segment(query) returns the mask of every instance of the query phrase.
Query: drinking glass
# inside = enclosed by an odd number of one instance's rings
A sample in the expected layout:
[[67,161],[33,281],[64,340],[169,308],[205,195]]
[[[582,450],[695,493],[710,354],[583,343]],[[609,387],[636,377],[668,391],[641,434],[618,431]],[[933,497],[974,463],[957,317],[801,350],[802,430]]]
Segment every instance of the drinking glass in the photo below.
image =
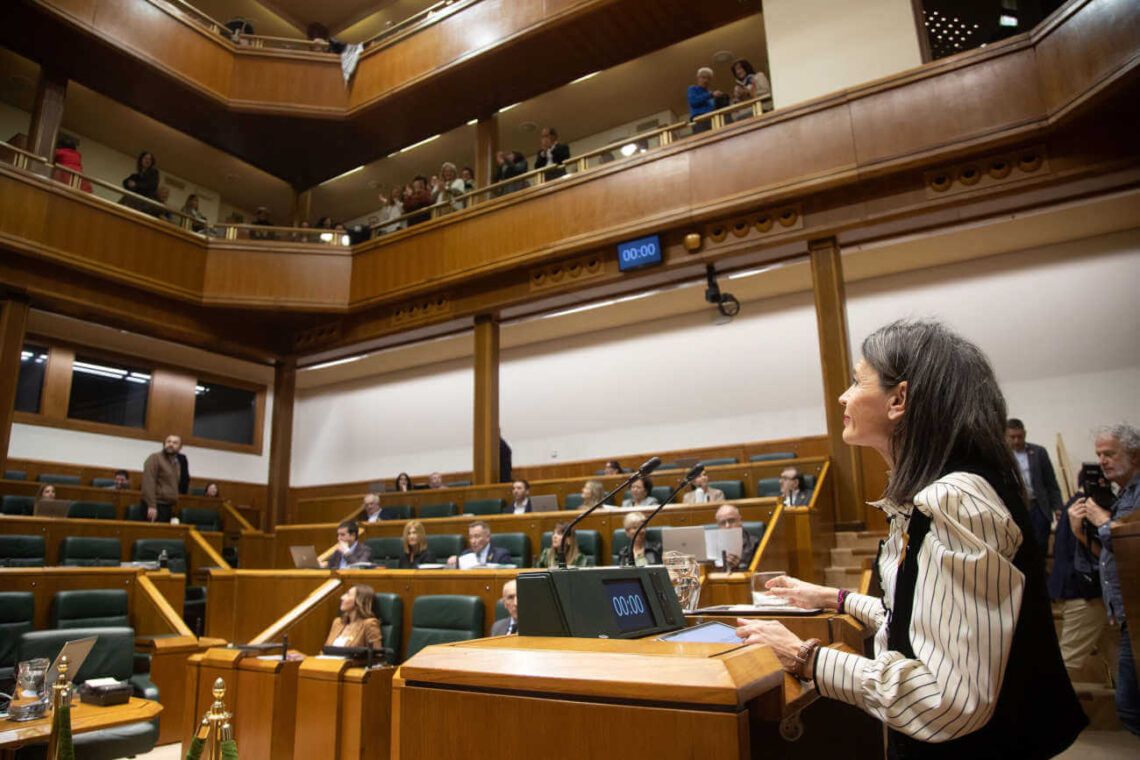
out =
[[700,590],[699,565],[694,555],[684,554],[673,551],[665,553],[663,563],[667,570],[679,602],[684,612],[692,612],[699,606]]
[[50,663],[46,658],[36,658],[18,663],[15,690],[9,706],[9,719],[13,721],[27,721],[44,717],[49,700],[45,680]]
[[786,575],[784,571],[755,572],[752,577],[752,598],[754,606],[761,606],[770,602],[767,596],[767,590],[766,585],[769,580],[776,577]]

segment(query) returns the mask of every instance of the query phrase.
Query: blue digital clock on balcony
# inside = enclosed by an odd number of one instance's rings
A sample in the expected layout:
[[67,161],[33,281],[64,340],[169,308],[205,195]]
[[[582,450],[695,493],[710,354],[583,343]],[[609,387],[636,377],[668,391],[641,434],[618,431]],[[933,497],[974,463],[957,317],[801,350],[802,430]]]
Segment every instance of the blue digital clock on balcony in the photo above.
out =
[[660,264],[663,260],[663,254],[659,236],[653,235],[622,243],[617,245],[620,272]]

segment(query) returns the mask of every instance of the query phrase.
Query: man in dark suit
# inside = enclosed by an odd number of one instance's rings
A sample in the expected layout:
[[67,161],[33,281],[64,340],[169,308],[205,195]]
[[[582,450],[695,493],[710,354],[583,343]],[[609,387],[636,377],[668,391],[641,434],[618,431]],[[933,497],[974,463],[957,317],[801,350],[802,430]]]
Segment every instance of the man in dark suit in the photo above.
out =
[[805,489],[802,473],[795,467],[784,468],[780,475],[779,480],[782,501],[787,506],[807,506],[810,502],[811,494]]
[[337,529],[337,547],[325,565],[330,569],[344,569],[354,564],[372,562],[372,553],[370,547],[358,542],[359,529],[355,521],[349,520],[340,524]]
[[176,455],[180,466],[180,474],[178,486],[178,490],[179,494],[185,495],[189,493],[190,482],[191,478],[189,471],[187,456],[179,450]]
[[523,514],[532,512],[532,506],[530,496],[530,489],[529,482],[524,479],[515,480],[512,487],[513,502],[504,506],[501,511],[505,514]]
[[1026,442],[1026,430],[1022,421],[1011,417],[1007,422],[1005,434],[1019,467],[1029,500],[1029,515],[1034,537],[1042,551],[1046,551],[1052,519],[1063,507],[1058,483],[1046,449],[1038,445]]
[[512,579],[505,583],[502,590],[502,600],[508,616],[497,621],[492,625],[491,636],[497,636],[517,634],[518,630],[517,613],[517,586],[516,581]]
[[512,558],[509,552],[504,548],[491,546],[491,529],[487,523],[481,520],[470,523],[468,527],[468,549],[462,552],[458,557],[454,555],[449,558],[447,564],[452,567],[459,567],[459,557],[473,555],[474,565],[499,564],[512,564]]
[[542,129],[540,147],[534,165],[535,170],[546,166],[557,166],[558,168],[547,171],[543,177],[548,181],[563,176],[567,172],[560,166],[571,157],[569,146],[558,142],[558,131],[552,127]]

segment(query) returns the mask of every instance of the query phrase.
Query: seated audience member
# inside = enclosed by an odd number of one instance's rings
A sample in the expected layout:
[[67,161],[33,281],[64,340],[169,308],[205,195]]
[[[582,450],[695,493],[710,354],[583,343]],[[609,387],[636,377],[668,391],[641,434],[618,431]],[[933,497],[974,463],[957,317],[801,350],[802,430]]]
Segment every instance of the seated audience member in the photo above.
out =
[[204,492],[204,496],[211,498],[220,498],[220,490],[217,483],[212,482],[206,485]]
[[[708,89],[714,75],[711,68],[702,67],[697,70],[696,84],[689,86],[687,96],[690,113],[690,122],[697,117],[710,112],[716,109],[716,98],[725,96],[721,91]],[[694,134],[706,131],[711,128],[711,120],[705,119],[700,121],[694,121],[692,130]]]
[[657,499],[651,495],[653,485],[651,480],[646,477],[638,477],[631,482],[630,487],[629,496],[623,500],[622,506],[627,508],[636,507],[657,506],[659,503]]
[[734,62],[732,67],[735,85],[740,87],[745,100],[770,97],[771,91],[769,80],[763,72],[757,72],[747,59],[739,59]]
[[603,474],[607,476],[624,474],[624,470],[618,460],[609,460],[605,463]]
[[[585,483],[581,492],[582,499],[581,508],[587,509],[600,503],[605,498],[606,490],[600,481],[590,480]],[[610,505],[603,505],[604,509]]]
[[731,504],[725,504],[718,509],[715,516],[718,527],[724,529],[738,529],[743,533],[742,550],[740,557],[730,553],[726,557],[728,566],[725,571],[734,573],[737,569],[748,570],[760,542],[750,533],[744,529],[741,515],[737,507]]
[[56,499],[56,490],[54,484],[46,483],[41,485],[37,492],[36,501],[37,504],[45,500],[52,500]]
[[1117,622],[1120,628],[1120,644],[1116,683],[1116,709],[1121,722],[1130,731],[1140,737],[1140,685],[1131,646],[1131,632],[1126,619],[1120,574],[1111,533],[1112,527],[1134,512],[1140,503],[1140,429],[1128,424],[1117,424],[1099,430],[1095,439],[1095,451],[1105,478],[1119,489],[1115,501],[1104,507],[1091,497],[1080,498],[1067,510],[1074,534],[1085,550],[1076,554],[1075,565],[1079,571],[1089,573],[1094,567],[1099,569],[1101,589],[1109,620]]
[[788,506],[807,506],[810,501],[810,493],[804,489],[802,474],[794,467],[784,468],[779,478],[782,503]]
[[441,166],[439,178],[433,178],[432,188],[434,204],[444,205],[440,213],[449,213],[463,209],[465,204],[461,197],[467,192],[463,180],[459,178],[456,166],[450,162],[446,162]]
[[512,487],[512,495],[513,499],[512,503],[504,506],[501,511],[506,514],[523,514],[532,512],[532,506],[530,496],[530,489],[529,482],[524,479],[514,480]]
[[114,484],[108,488],[112,490],[126,490],[130,488],[130,480],[129,473],[125,470],[119,469],[121,470],[116,470],[113,476]]
[[[270,227],[274,226],[269,217],[269,209],[265,206],[259,206],[255,211],[255,216],[251,224],[253,225]],[[262,240],[276,240],[277,237],[275,232],[271,230],[249,230],[249,236],[251,239]]]
[[709,487],[709,476],[707,470],[703,470],[693,482],[692,490],[684,496],[683,501],[686,504],[701,504],[711,502],[720,502],[725,500],[725,494],[719,489]]
[[[660,565],[663,553],[661,543],[647,541],[646,531],[642,531],[633,545],[627,544],[620,551],[618,555],[618,565],[628,565],[632,550],[633,564],[637,566]],[[623,517],[623,530],[631,541],[637,529],[645,520],[645,516],[640,513],[629,513]]]
[[398,474],[395,483],[395,490],[398,492],[410,492],[412,489],[412,483],[409,475],[405,471]]
[[513,579],[504,583],[502,590],[502,598],[508,617],[495,621],[491,630],[491,636],[498,636],[518,634],[517,605],[517,582]]
[[445,487],[442,476],[439,472],[434,472],[430,474],[429,479],[428,487],[432,489],[440,489]]
[[[78,149],[79,145],[78,139],[70,135],[60,134],[54,151],[53,162],[57,167],[63,167],[80,174],[83,172],[82,157]],[[52,170],[52,179],[68,185],[73,185],[75,175],[70,172],[58,168]],[[89,193],[93,192],[92,184],[85,179],[79,179],[79,186],[82,191]]]
[[387,196],[382,193],[378,196],[382,206],[380,214],[380,221],[382,225],[378,232],[385,235],[406,228],[406,221],[393,221],[404,214],[403,199],[403,188],[399,186],[393,186]]
[[1028,500],[1030,522],[1034,537],[1043,554],[1047,553],[1048,540],[1054,518],[1059,518],[1062,507],[1061,492],[1047,451],[1044,447],[1026,442],[1026,431],[1021,419],[1009,418],[1006,423],[1005,436],[1017,463]]
[[360,522],[377,523],[382,520],[379,496],[374,493],[368,493],[363,498]]
[[1089,561],[1084,572],[1076,570],[1076,554],[1084,551],[1073,532],[1083,530],[1082,520],[1075,520],[1068,509],[1087,494],[1079,491],[1065,506],[1065,518],[1058,521],[1053,546],[1053,562],[1047,584],[1055,609],[1059,608],[1062,618],[1059,640],[1062,658],[1072,677],[1081,669],[1088,657],[1097,647],[1107,621],[1102,596],[1099,572]]
[[[512,564],[511,554],[504,548],[492,546],[490,542],[492,533],[489,525],[483,521],[476,521],[469,524],[468,529],[468,549],[462,552],[460,556],[474,554],[477,565],[496,564]],[[448,558],[447,564],[452,567],[458,567],[458,557],[454,555]]]
[[324,646],[349,647],[369,647],[378,650],[382,645],[382,635],[379,621],[373,611],[375,592],[369,585],[358,584],[349,588],[340,598],[340,615],[333,621]]
[[579,551],[575,530],[566,531],[568,523],[560,522],[554,526],[551,541],[551,546],[543,549],[534,567],[547,568],[557,567],[557,551],[561,545],[565,543],[565,562],[567,567],[572,566],[583,567],[587,565],[588,558]]
[[357,523],[352,520],[347,520],[339,525],[337,529],[337,547],[327,561],[321,561],[321,566],[331,569],[345,569],[352,565],[371,562],[372,556],[371,549],[366,545],[358,541],[359,531]]
[[192,193],[188,195],[180,212],[192,220],[191,225],[192,232],[203,232],[207,230],[208,224],[208,220],[199,208],[199,199],[197,195]]
[[[148,151],[142,151],[137,158],[136,171],[123,180],[122,186],[133,193],[156,200],[159,183],[159,173],[157,169],[155,157]],[[119,202],[123,205],[149,213],[150,205],[129,196],[123,196]]]
[[552,127],[542,129],[540,140],[540,148],[536,156],[534,168],[538,169],[547,166],[558,167],[544,173],[544,179],[549,181],[565,175],[566,171],[561,165],[570,158],[570,150],[568,145],[563,144],[558,141],[558,131]]
[[436,560],[428,547],[426,530],[422,522],[418,520],[410,520],[405,524],[402,537],[403,550],[399,560],[398,569],[415,569],[424,564],[435,564]]
[[[421,174],[413,178],[411,194],[405,198],[403,206],[404,212],[406,214],[433,206],[433,197],[427,186],[429,181]],[[431,216],[429,211],[410,217],[407,221],[408,227],[430,220]]]
[[466,166],[460,170],[460,179],[464,182],[465,192],[470,192],[474,190],[476,185],[473,168]]

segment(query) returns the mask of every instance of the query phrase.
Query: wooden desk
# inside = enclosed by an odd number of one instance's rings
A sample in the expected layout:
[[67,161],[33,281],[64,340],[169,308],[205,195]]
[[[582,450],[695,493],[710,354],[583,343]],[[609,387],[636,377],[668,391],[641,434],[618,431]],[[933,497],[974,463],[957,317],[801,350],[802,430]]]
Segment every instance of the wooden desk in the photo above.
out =
[[[153,719],[164,709],[158,702],[132,697],[126,704],[104,707],[82,703],[76,698],[71,709],[71,730],[74,735]],[[49,735],[51,728],[51,717],[50,712],[47,717],[23,723],[0,721],[0,758],[10,758],[15,756],[14,750],[26,744],[45,741]]]
[[297,690],[296,727],[294,737],[294,760],[312,760],[318,756],[327,760],[359,760],[388,757],[390,750],[392,680],[396,670],[388,665],[371,668],[353,667],[346,660],[315,658],[306,659],[300,666]]

